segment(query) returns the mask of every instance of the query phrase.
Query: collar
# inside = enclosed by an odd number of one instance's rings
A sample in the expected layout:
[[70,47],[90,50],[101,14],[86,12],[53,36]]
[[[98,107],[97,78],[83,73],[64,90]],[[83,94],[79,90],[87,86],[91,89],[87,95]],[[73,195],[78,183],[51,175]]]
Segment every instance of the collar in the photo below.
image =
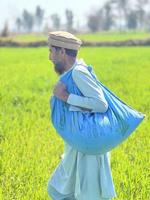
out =
[[59,76],[62,77],[63,76],[71,70],[77,65],[82,64],[82,65],[86,65],[86,64],[83,59],[83,58],[79,59],[76,59],[74,63],[71,68],[70,68],[62,74]]

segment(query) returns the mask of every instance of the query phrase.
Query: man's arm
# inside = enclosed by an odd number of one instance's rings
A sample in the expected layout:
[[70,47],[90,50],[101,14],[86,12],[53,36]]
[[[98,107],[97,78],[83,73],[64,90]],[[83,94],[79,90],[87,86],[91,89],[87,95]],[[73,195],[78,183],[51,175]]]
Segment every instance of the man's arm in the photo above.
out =
[[102,113],[106,112],[108,108],[108,104],[104,96],[102,89],[98,86],[93,78],[89,72],[84,66],[79,66],[81,67],[76,67],[72,72],[72,77],[77,86],[81,92],[84,96],[80,96],[75,94],[69,94],[68,98],[67,99],[67,103],[68,103],[75,106],[83,108],[83,110],[89,110],[93,112],[102,112]]

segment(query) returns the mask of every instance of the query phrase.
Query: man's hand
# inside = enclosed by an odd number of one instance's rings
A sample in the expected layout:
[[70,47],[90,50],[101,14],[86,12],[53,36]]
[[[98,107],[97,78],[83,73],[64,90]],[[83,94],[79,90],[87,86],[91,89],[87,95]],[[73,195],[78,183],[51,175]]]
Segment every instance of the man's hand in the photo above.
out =
[[66,89],[66,88],[65,84],[60,81],[58,82],[57,83],[54,87],[53,94],[58,98],[66,102],[68,98],[69,94]]

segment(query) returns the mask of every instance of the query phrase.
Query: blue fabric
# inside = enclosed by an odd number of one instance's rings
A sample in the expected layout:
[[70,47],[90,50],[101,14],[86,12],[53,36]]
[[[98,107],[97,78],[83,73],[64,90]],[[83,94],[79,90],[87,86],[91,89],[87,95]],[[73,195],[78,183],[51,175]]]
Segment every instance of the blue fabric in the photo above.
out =
[[[64,195],[58,192],[52,185],[48,184],[48,194],[52,199],[53,200],[84,200],[82,199],[75,198],[74,194],[72,194]],[[109,198],[99,198],[99,200],[112,200]],[[95,200],[94,198],[93,200]]]
[[[78,200],[78,199],[79,198],[75,198],[74,195],[75,194],[72,194],[64,195],[58,192],[53,186],[49,184],[48,187],[48,194],[52,199],[53,200]],[[109,198],[99,198],[99,200],[112,200]],[[79,199],[79,200],[83,200],[84,199]],[[94,198],[93,200],[95,200]]]
[[[137,111],[128,105],[120,99],[112,92],[105,86],[99,81],[94,72],[92,66],[87,66],[88,71],[90,72],[96,82],[102,89],[106,100],[109,106],[108,110],[104,113],[100,113],[98,112],[94,113],[90,112],[88,113],[76,111],[69,111],[69,104],[61,100],[54,96],[52,97],[50,102],[51,110],[51,117],[53,125],[60,136],[70,145],[77,150],[87,154],[103,154],[111,150],[115,147],[121,143],[131,135],[138,125],[141,123],[144,118],[144,114]],[[69,93],[77,94],[78,95],[83,96],[79,89],[76,85],[72,78],[72,69],[60,76],[60,80],[65,84]]]
[[48,188],[47,186],[48,194],[53,200],[76,200],[74,196],[74,194],[70,194],[66,195],[60,193],[50,184],[49,183],[48,181]]

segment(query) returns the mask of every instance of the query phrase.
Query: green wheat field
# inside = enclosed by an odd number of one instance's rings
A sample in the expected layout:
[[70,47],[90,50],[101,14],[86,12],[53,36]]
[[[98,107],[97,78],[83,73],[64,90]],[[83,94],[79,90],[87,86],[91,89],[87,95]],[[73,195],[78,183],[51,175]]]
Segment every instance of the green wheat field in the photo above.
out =
[[[52,94],[53,86],[59,78],[54,71],[52,63],[48,60],[49,48],[0,48],[0,131],[1,151],[0,149],[1,161],[0,170],[1,176],[1,193],[0,199],[5,200],[46,200],[50,199],[47,193],[47,182],[50,176],[60,161],[60,156],[63,152],[64,148],[64,142],[55,131],[50,121],[50,116],[49,99]],[[142,113],[146,114],[146,118],[129,138],[115,149],[111,151],[111,163],[113,178],[117,194],[116,200],[150,200],[150,177],[149,166],[150,168],[148,145],[149,147],[150,122],[150,48],[142,47],[112,48],[81,48],[78,57],[84,59],[86,63],[92,65],[99,79],[110,89],[125,102]]]

